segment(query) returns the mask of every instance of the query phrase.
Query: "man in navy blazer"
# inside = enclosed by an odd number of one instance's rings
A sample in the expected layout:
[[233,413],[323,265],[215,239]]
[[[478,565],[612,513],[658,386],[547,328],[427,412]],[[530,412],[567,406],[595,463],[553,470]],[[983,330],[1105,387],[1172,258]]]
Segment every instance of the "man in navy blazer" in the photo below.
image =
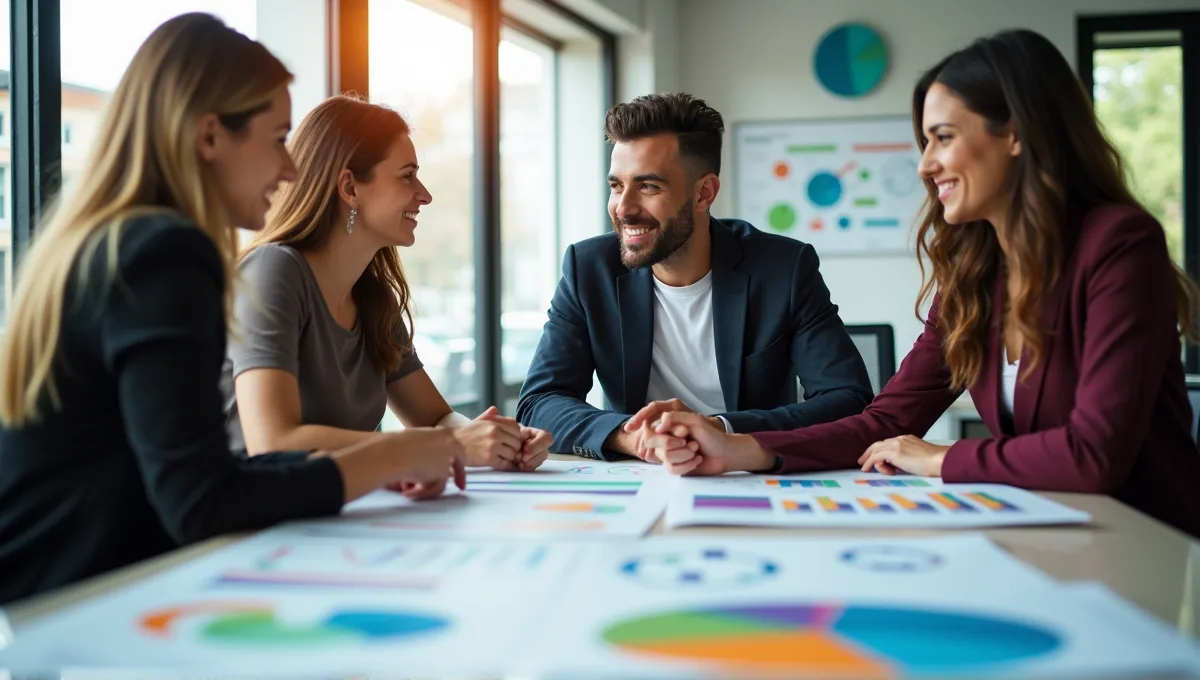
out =
[[[659,414],[673,409],[700,412],[729,433],[795,429],[860,413],[873,397],[864,363],[838,315],[818,269],[818,257],[811,246],[789,238],[765,233],[742,221],[711,219],[708,212],[718,192],[723,119],[702,101],[685,94],[655,94],[613,107],[606,117],[606,136],[612,144],[609,211],[615,231],[568,246],[545,329],[519,397],[518,421],[553,433],[556,451],[605,460],[619,454],[648,456],[641,444]],[[585,401],[596,373],[604,390],[607,411]],[[797,377],[804,390],[804,401],[797,403]]]

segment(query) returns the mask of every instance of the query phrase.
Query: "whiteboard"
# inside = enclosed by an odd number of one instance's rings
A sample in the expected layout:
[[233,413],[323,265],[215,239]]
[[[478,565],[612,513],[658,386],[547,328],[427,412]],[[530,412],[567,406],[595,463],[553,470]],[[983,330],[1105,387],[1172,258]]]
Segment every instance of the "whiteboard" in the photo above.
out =
[[905,116],[837,120],[740,123],[735,128],[735,215],[765,231],[784,235],[812,244],[820,255],[907,254],[914,252],[914,225],[927,194],[917,172],[920,153],[915,141],[911,119]]

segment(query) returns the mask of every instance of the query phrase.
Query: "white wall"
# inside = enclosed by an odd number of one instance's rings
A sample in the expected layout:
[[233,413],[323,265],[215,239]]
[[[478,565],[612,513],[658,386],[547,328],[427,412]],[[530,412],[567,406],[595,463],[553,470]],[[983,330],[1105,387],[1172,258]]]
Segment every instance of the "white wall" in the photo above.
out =
[[[894,114],[908,114],[912,83],[925,68],[977,37],[1007,28],[1028,27],[1045,34],[1074,64],[1076,15],[1130,12],[1200,10],[1200,0],[838,0],[681,0],[679,10],[678,68],[680,88],[706,100],[724,115],[728,131],[739,121]],[[846,323],[886,322],[895,326],[898,358],[905,355],[921,329],[912,311],[920,280],[915,259],[902,257],[823,258],[822,271]],[[893,65],[885,83],[873,94],[858,100],[839,99],[823,90],[812,75],[811,55],[817,40],[829,28],[846,21],[864,21],[879,30],[889,42]],[[731,214],[733,181],[731,136],[727,134],[722,179],[725,186],[713,211],[717,216]],[[643,0],[650,5],[663,0]]]

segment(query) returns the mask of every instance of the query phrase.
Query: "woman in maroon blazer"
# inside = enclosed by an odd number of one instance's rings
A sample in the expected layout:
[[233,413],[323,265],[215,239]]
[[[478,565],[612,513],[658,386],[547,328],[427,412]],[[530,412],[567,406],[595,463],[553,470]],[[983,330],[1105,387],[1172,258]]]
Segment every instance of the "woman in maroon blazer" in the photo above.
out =
[[[921,77],[914,91],[913,119],[922,156],[919,171],[930,194],[917,236],[925,283],[919,301],[933,297],[924,331],[886,388],[861,415],[792,431],[728,436],[688,413],[667,413],[659,422],[655,453],[674,474],[716,474],[736,470],[784,473],[855,467],[941,477],[948,482],[993,482],[1033,489],[1107,494],[1200,537],[1200,457],[1190,431],[1191,415],[1181,362],[1180,328],[1192,336],[1197,287],[1170,260],[1161,226],[1139,206],[1124,182],[1118,153],[1101,132],[1088,96],[1061,53],[1041,35],[1023,30],[998,33],[951,55]],[[937,446],[920,438],[966,388],[993,437]]]

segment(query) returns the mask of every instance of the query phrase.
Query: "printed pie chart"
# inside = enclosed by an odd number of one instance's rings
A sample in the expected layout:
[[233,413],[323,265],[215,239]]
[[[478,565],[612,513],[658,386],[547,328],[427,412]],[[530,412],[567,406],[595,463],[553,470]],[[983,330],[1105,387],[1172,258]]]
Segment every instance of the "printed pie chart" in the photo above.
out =
[[428,616],[392,612],[346,611],[336,613],[320,623],[293,625],[281,622],[270,612],[224,615],[211,620],[202,630],[202,636],[210,641],[227,643],[302,646],[318,644],[392,639],[436,631],[448,625],[445,620]]
[[379,610],[337,610],[318,622],[288,622],[277,617],[273,608],[265,604],[215,603],[201,603],[151,612],[141,617],[139,627],[143,633],[156,637],[169,637],[180,620],[200,617],[199,636],[208,642],[246,646],[292,647],[390,640],[433,633],[449,627],[450,621],[439,617],[410,612]]
[[897,676],[992,671],[1047,655],[1063,645],[1058,634],[1029,624],[976,615],[910,608],[808,603],[790,604],[681,610],[636,618],[615,624],[604,631],[603,638],[619,650],[637,655],[684,662],[707,662],[733,671],[750,669],[785,673],[794,677],[822,677],[889,678]]

